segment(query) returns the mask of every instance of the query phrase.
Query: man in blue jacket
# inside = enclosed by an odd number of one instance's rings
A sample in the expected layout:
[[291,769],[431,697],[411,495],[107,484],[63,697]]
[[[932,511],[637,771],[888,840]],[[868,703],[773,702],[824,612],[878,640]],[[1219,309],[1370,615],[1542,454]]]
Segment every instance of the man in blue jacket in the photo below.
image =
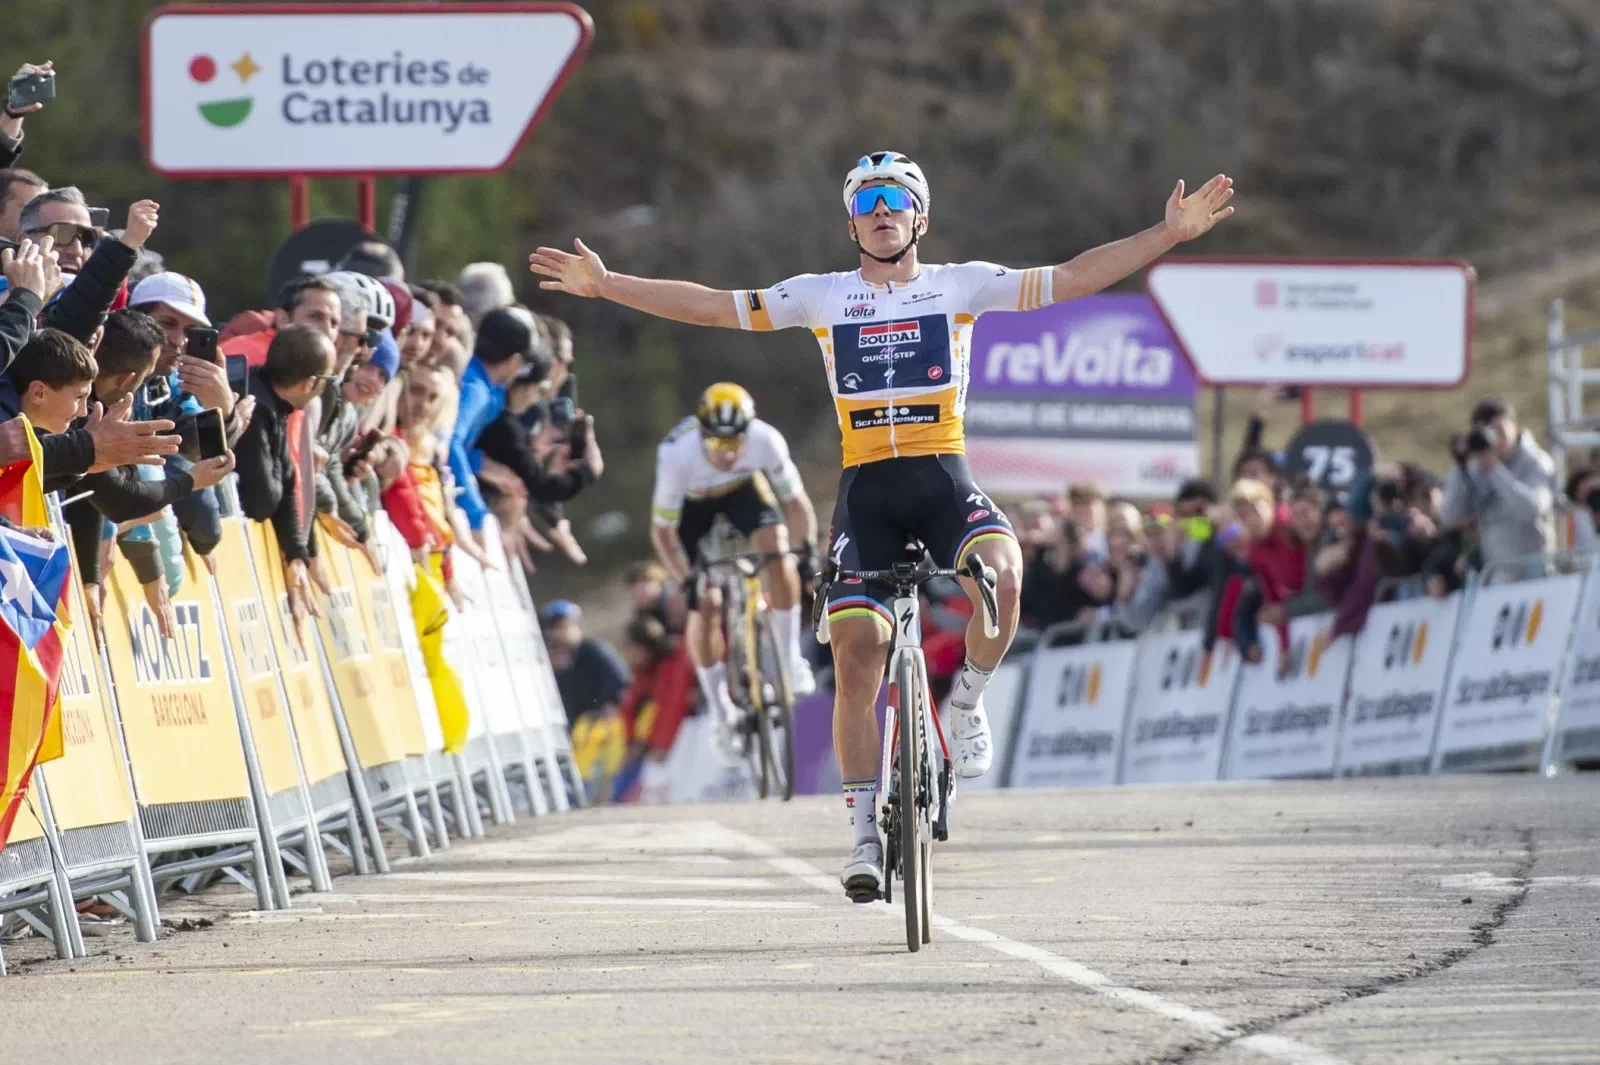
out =
[[479,325],[472,358],[463,373],[457,416],[449,445],[448,462],[460,493],[457,500],[475,533],[482,528],[489,509],[477,485],[476,472],[481,466],[483,456],[475,449],[479,433],[504,409],[507,385],[517,376],[536,340],[532,313],[518,306],[489,311]]

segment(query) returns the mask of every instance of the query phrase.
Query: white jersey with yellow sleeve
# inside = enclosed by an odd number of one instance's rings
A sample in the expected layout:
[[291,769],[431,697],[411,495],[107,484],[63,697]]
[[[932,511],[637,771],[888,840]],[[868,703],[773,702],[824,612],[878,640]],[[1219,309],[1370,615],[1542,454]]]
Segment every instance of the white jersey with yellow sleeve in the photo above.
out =
[[842,438],[845,467],[901,456],[965,453],[963,420],[972,330],[977,316],[988,311],[1026,311],[1052,303],[1052,267],[1015,270],[982,261],[924,266],[910,282],[879,285],[863,281],[859,271],[798,275],[766,289],[734,292],[741,327],[759,332],[800,326],[811,329],[821,346]]
[[655,523],[669,526],[678,524],[685,500],[697,501],[710,500],[728,494],[761,474],[763,495],[768,486],[780,501],[792,499],[800,491],[801,479],[783,435],[776,428],[758,418],[752,420],[745,433],[743,447],[732,469],[724,470],[712,464],[706,456],[697,419],[691,416],[677,424],[658,447],[656,478],[652,501],[652,516]]

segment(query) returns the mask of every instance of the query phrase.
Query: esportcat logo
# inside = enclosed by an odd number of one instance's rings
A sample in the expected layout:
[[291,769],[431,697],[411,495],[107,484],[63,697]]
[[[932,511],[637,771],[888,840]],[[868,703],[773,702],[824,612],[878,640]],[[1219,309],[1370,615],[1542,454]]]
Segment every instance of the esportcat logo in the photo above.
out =
[[920,321],[907,321],[883,323],[863,327],[859,330],[857,346],[861,349],[888,347],[905,344],[919,344],[922,338]]

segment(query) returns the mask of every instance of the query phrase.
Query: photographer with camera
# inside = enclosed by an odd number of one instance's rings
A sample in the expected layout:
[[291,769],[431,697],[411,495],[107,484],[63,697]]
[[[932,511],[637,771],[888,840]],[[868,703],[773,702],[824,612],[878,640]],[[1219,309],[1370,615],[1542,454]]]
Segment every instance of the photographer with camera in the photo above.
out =
[[1542,575],[1546,557],[1555,545],[1555,486],[1553,460],[1517,422],[1514,409],[1506,401],[1491,397],[1480,400],[1472,409],[1470,429],[1453,437],[1450,447],[1455,466],[1447,479],[1440,517],[1445,528],[1472,525],[1482,566],[1509,569],[1514,580]]
[[23,121],[27,115],[41,110],[46,102],[55,97],[55,73],[52,60],[40,64],[24,63],[9,81],[3,109],[0,113],[0,168],[10,168],[21,154],[24,136]]

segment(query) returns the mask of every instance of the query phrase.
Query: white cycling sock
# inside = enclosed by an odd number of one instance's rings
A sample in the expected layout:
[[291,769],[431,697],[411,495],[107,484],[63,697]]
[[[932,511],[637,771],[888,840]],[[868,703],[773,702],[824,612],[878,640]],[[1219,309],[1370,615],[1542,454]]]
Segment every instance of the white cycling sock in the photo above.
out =
[[986,686],[993,674],[993,669],[985,670],[975,665],[968,656],[961,672],[951,688],[950,701],[952,705],[969,710],[976,706]]
[[726,704],[730,698],[726,684],[726,665],[720,661],[709,667],[695,667],[702,693],[707,702],[708,709],[721,716],[726,714]]
[[799,605],[784,609],[773,609],[770,614],[776,641],[781,652],[786,653],[790,662],[797,660],[801,657],[799,634]]
[[879,841],[876,822],[877,781],[874,777],[862,780],[844,781],[842,786],[846,806],[850,813],[854,844]]

